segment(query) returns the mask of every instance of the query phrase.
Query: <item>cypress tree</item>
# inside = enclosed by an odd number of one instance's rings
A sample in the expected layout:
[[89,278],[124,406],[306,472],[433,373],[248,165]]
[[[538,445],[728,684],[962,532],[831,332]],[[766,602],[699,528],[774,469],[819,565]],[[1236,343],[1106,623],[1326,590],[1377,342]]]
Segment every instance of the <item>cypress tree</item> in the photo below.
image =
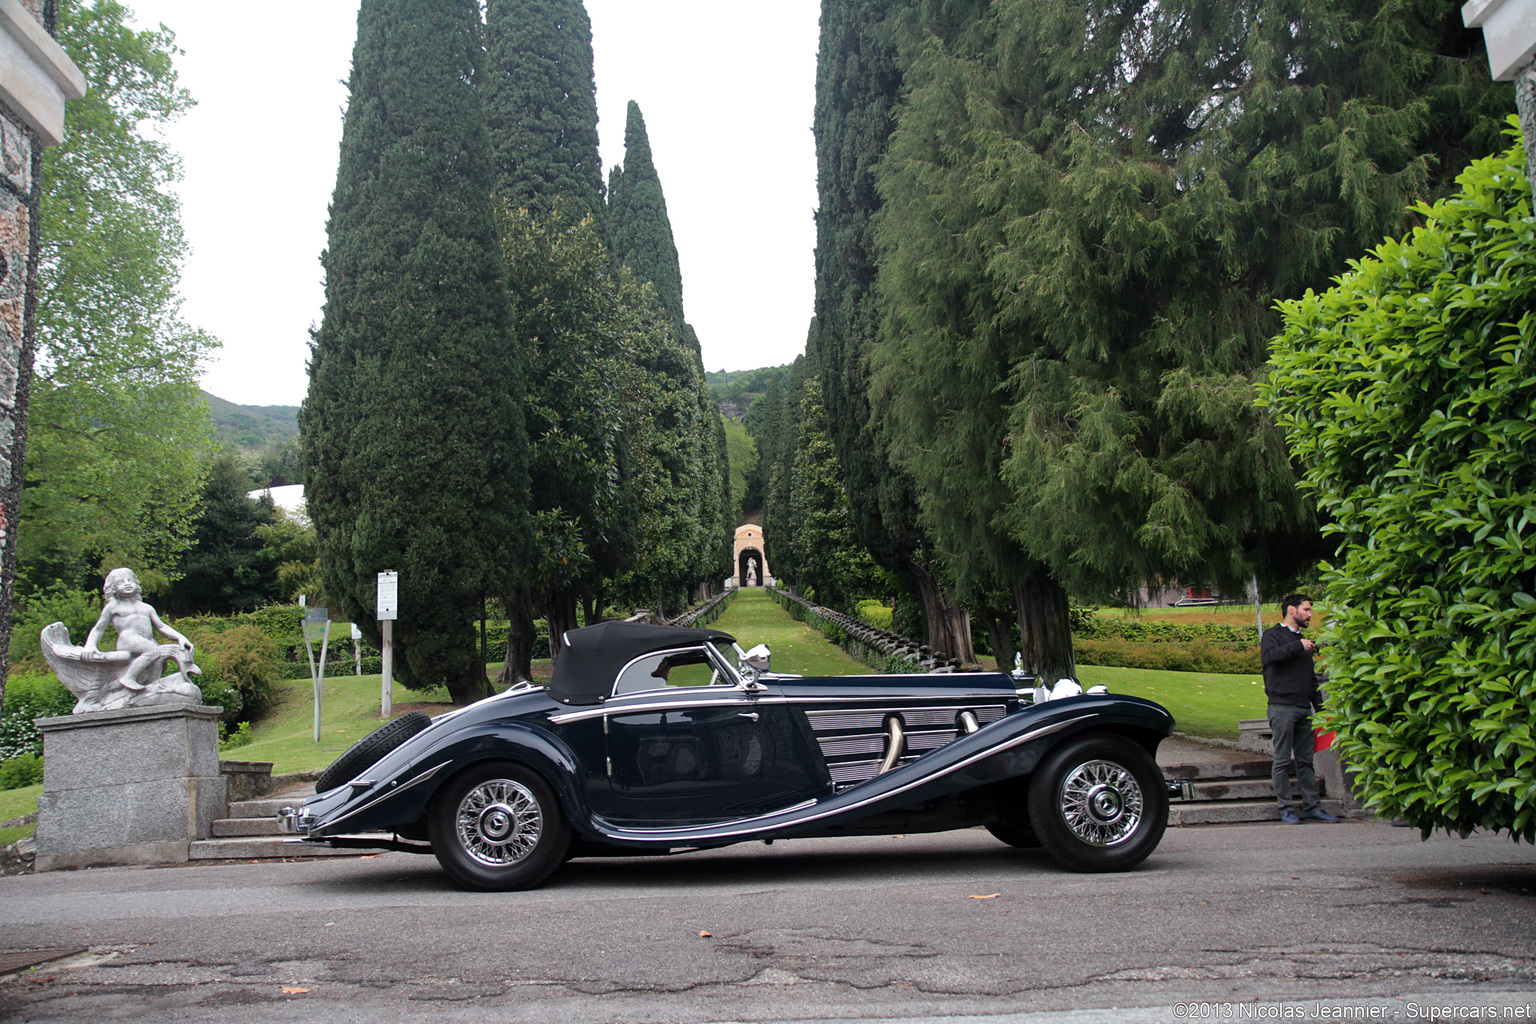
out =
[[1403,3],[1250,0],[1217,8],[1196,0],[1081,3],[998,0],[949,23],[919,23],[908,38],[907,91],[878,184],[884,197],[880,286],[891,316],[877,353],[880,393],[891,396],[886,426],[923,496],[924,521],[958,565],[970,558],[976,573],[1016,577],[1019,566],[1043,565],[1049,586],[1016,595],[1027,648],[1031,620],[1063,585],[1085,598],[1122,596],[1138,584],[1169,579],[1240,586],[1254,575],[1277,582],[1322,553],[1310,506],[1299,493],[1278,432],[1252,401],[1276,324],[1275,300],[1323,283],[1374,240],[1402,228],[1407,204],[1439,193],[1464,152],[1495,144],[1500,102],[1452,8],[1425,0]]
[[921,606],[923,638],[931,646],[968,661],[973,659],[965,613],[946,590],[932,563],[932,545],[918,520],[918,496],[911,477],[890,459],[887,440],[879,432],[870,399],[869,356],[883,320],[874,289],[876,273],[872,226],[882,204],[875,186],[875,168],[886,152],[904,79],[893,28],[913,0],[823,0],[816,87],[815,129],[818,173],[815,319],[807,349],[822,380],[828,426],[846,475],[857,536],[881,565],[900,574]]
[[522,407],[523,372],[509,329],[506,293],[491,205],[490,149],[474,81],[483,46],[475,0],[362,0],[336,185],[328,228],[325,311],[312,345],[309,395],[300,414],[308,507],[315,526],[325,590],[375,643],[375,573],[389,568],[400,572],[397,673],[412,688],[446,684],[455,701],[473,700],[489,692],[472,625],[485,594],[498,592],[522,534],[527,485]]
[[685,329],[680,264],[661,184],[653,160],[644,120],[637,102],[629,101],[625,137],[625,157],[622,169],[616,168],[610,177],[609,226],[611,254],[615,267],[628,267],[639,282],[651,282],[663,307],[672,318],[679,332]]
[[487,125],[491,139],[495,169],[494,192],[511,209],[526,208],[540,218],[553,210],[557,198],[564,196],[563,212],[569,224],[590,216],[600,223],[604,215],[602,170],[599,152],[590,19],[581,0],[488,0],[486,20],[488,60],[481,77]]

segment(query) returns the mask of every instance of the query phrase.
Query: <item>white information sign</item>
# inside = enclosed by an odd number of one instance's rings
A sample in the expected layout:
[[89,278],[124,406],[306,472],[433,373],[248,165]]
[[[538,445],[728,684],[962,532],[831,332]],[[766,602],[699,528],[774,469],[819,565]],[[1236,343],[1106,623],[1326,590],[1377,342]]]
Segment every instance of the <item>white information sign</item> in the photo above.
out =
[[379,571],[377,582],[377,618],[380,622],[398,619],[398,571]]

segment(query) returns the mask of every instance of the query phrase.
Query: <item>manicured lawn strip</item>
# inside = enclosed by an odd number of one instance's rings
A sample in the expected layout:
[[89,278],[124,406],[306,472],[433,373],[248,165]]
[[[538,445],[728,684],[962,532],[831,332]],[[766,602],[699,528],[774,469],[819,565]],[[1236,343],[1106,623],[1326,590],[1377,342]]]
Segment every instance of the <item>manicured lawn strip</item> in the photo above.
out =
[[[31,786],[9,790],[0,791],[0,821],[11,820],[37,811],[39,798],[43,788],[42,783]],[[35,824],[20,827],[0,828],[0,846],[5,846],[35,834]]]
[[1079,680],[1084,687],[1103,684],[1113,693],[1142,697],[1156,701],[1166,707],[1175,717],[1177,730],[1192,736],[1237,740],[1239,719],[1265,718],[1266,706],[1261,676],[1244,674],[1234,675],[1178,672],[1098,666],[1079,666]]
[[744,588],[732,600],[730,607],[712,626],[733,635],[744,650],[765,642],[772,652],[772,666],[775,671],[811,676],[875,674],[874,670],[826,639],[820,632],[793,618],[761,588]]

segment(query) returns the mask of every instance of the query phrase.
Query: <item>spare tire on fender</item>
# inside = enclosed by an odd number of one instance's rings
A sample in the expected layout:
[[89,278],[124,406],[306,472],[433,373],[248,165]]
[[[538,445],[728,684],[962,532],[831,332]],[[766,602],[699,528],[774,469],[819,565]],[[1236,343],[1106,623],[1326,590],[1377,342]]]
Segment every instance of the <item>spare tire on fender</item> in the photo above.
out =
[[412,711],[383,725],[360,740],[336,759],[316,780],[316,793],[324,792],[346,783],[428,726],[432,720],[422,711]]

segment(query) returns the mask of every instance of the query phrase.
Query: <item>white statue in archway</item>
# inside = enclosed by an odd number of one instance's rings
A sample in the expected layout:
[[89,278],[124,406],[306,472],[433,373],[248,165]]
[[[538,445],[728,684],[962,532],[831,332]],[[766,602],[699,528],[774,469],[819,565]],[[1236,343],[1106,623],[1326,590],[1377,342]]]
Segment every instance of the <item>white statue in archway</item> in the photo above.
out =
[[756,586],[758,581],[756,564],[755,560],[749,560],[748,564],[747,581],[747,586]]
[[[99,619],[88,634],[84,647],[71,644],[67,627],[61,622],[52,623],[41,632],[42,651],[53,671],[78,700],[74,713],[163,704],[202,703],[201,689],[187,677],[202,673],[193,661],[193,645],[186,637],[162,621],[153,607],[142,600],[140,583],[133,570],[121,567],[108,574],[103,588],[105,600]],[[116,650],[103,652],[96,648],[109,626],[117,632]],[[175,662],[178,671],[162,675],[167,662]],[[156,631],[176,642],[163,644],[155,639]]]

